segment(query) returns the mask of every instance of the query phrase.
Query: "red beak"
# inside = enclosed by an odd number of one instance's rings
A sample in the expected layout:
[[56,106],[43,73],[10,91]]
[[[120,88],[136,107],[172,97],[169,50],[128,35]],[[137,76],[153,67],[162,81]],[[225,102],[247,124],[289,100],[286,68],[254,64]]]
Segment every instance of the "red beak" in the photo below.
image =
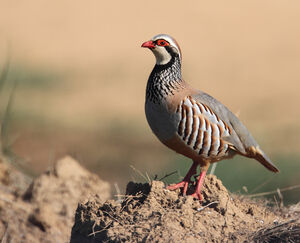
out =
[[150,49],[155,48],[155,43],[154,45],[153,41],[146,41],[148,42],[144,42],[141,46],[142,47],[149,48]]

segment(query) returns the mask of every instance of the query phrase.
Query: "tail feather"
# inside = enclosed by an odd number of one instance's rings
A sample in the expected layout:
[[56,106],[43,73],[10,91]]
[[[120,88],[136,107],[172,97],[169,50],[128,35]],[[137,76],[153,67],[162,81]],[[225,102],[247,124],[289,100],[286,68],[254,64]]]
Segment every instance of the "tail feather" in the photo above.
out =
[[247,150],[249,157],[256,159],[258,161],[269,170],[276,173],[280,171],[279,170],[272,162],[264,152],[258,147],[251,146],[251,147],[247,149]]

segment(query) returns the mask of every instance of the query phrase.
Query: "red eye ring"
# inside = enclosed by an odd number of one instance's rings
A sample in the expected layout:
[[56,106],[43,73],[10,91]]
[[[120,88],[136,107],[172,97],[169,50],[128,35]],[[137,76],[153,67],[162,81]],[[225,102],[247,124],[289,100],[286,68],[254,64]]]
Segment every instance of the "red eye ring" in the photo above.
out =
[[165,46],[169,46],[169,44],[166,40],[160,39],[158,40],[157,41],[157,45],[164,47]]

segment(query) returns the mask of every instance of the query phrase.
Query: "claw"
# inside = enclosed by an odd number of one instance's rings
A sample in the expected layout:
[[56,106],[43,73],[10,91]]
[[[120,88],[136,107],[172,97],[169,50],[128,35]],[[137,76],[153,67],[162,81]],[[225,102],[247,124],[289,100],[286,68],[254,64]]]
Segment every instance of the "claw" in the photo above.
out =
[[189,182],[185,181],[181,181],[183,182],[176,183],[178,184],[170,185],[166,188],[169,190],[175,190],[179,188],[183,188],[183,195],[185,196],[187,191]]
[[203,199],[202,194],[197,192],[195,192],[192,194],[190,195],[192,196],[196,199],[200,201],[204,200]]
[[[170,190],[175,190],[179,188],[183,188],[183,194],[185,197],[188,187],[188,186],[191,181],[191,177],[196,173],[196,168],[197,170],[198,163],[194,162],[193,163],[190,169],[187,174],[182,181],[176,184],[170,185],[166,188]],[[192,195],[195,198],[201,201],[203,200],[203,198],[201,194],[201,190],[202,186],[209,164],[202,168],[198,182],[194,193],[190,195]]]
[[179,188],[181,188],[185,186],[185,184],[188,184],[188,182],[184,181],[182,181],[176,184],[172,184],[167,187],[168,190],[175,190]]
[[193,163],[187,174],[182,181],[178,183],[173,185],[170,185],[166,188],[170,190],[175,190],[179,188],[183,188],[183,195],[186,195],[186,191],[187,193],[188,186],[191,181],[191,177],[196,173],[196,168],[197,170],[198,163],[194,162]]

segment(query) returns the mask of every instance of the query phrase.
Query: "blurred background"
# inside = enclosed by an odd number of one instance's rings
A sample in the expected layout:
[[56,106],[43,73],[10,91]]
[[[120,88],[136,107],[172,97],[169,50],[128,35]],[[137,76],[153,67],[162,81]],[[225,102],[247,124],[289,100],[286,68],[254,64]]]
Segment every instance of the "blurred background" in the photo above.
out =
[[191,161],[169,150],[158,141],[151,132],[144,115],[144,99],[146,82],[155,62],[153,54],[139,46],[158,33],[167,33],[176,38],[183,52],[183,76],[189,83],[217,98],[233,111],[247,126],[264,150],[281,170],[280,174],[272,174],[255,161],[238,156],[234,159],[218,163],[215,173],[230,191],[251,194],[295,186],[299,188],[282,192],[285,203],[294,203],[300,201],[300,154],[299,150],[300,114],[299,104],[300,72],[300,2],[296,0],[198,1],[178,2],[168,0],[159,2],[127,1],[68,1],[64,0],[42,1],[33,0],[23,1],[7,1],[0,2],[0,102],[2,125],[1,141],[4,153],[20,168],[33,177],[37,175],[53,164],[56,159],[66,154],[72,155],[86,167],[112,183],[116,183],[123,193],[128,180],[145,181],[147,176],[159,179],[175,171],[173,175],[163,179],[167,183],[177,182],[190,167]]

